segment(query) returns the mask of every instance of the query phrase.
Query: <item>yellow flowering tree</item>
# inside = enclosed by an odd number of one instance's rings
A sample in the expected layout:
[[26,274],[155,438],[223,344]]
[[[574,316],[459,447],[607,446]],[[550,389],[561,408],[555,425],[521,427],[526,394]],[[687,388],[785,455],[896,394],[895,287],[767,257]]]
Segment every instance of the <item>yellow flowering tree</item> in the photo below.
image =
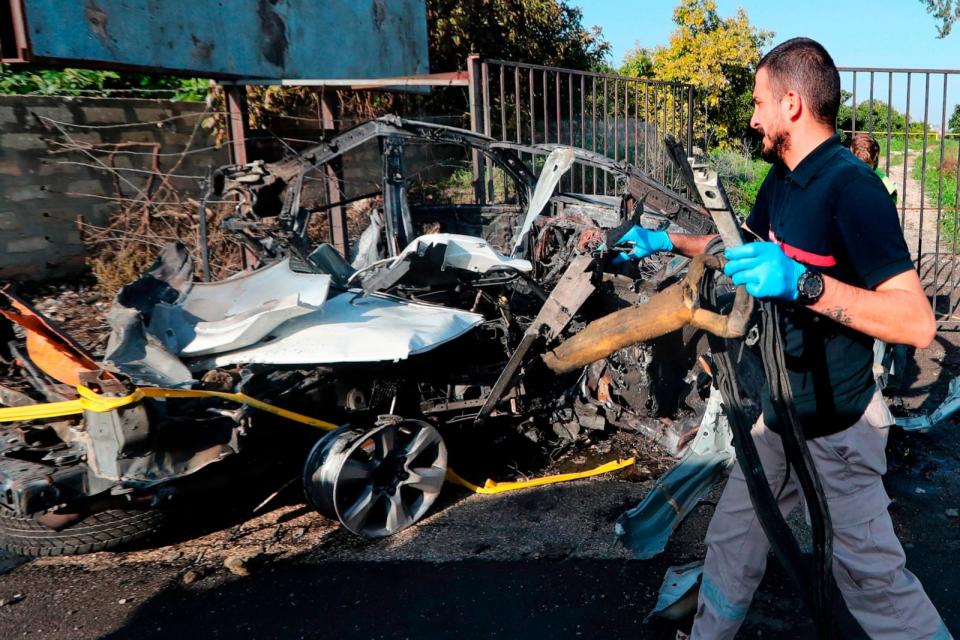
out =
[[682,0],[673,13],[673,20],[677,26],[666,46],[657,46],[651,51],[638,46],[627,55],[621,70],[626,73],[647,70],[647,75],[661,80],[688,83],[697,88],[699,105],[697,123],[698,137],[705,137],[709,145],[725,145],[746,135],[752,103],[753,74],[761,55],[761,49],[771,41],[774,33],[754,27],[741,7],[733,17],[719,16],[715,0]]

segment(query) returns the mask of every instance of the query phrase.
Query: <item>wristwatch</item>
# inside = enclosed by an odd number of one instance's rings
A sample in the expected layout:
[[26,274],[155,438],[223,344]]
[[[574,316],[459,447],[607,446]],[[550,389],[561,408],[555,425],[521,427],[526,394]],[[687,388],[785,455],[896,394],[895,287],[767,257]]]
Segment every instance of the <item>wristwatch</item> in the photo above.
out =
[[797,293],[798,291],[797,303],[808,306],[814,304],[819,300],[824,291],[824,283],[823,276],[818,272],[807,269],[799,278],[797,284]]

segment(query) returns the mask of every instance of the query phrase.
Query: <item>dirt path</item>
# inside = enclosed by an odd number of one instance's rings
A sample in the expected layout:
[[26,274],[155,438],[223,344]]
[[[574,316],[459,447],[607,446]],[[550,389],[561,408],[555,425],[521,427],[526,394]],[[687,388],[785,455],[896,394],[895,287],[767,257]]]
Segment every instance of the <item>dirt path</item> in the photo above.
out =
[[[905,172],[902,156],[898,159],[892,158],[887,174],[897,187],[898,195],[898,209],[903,208],[902,212],[904,233],[905,238],[915,260],[921,252],[925,254],[934,252],[937,242],[936,198],[924,193],[921,198],[921,183],[914,178],[914,164],[921,161],[920,150],[909,150],[907,154],[907,164]],[[930,162],[934,147],[928,147],[928,162]],[[921,204],[923,204],[923,217],[921,225]],[[907,176],[904,183],[904,172]]]

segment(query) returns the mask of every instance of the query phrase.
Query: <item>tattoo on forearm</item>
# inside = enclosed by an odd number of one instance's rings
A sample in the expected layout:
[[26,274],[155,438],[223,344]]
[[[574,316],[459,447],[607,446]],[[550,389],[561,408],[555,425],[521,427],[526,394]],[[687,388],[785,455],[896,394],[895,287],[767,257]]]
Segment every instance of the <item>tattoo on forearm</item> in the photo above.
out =
[[824,314],[836,322],[843,325],[850,325],[852,321],[851,317],[848,315],[842,307],[836,307],[836,308],[825,310]]

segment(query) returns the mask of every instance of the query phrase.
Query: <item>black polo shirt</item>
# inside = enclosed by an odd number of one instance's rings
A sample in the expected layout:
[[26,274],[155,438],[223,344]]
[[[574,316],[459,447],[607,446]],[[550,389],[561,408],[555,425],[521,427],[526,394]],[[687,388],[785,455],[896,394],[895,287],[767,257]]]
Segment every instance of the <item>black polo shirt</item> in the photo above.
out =
[[[897,211],[880,178],[871,169],[842,146],[835,135],[814,149],[791,171],[776,162],[760,188],[755,205],[746,225],[761,239],[779,243],[787,255],[809,267],[859,288],[873,289],[887,279],[914,267],[899,224]],[[785,354],[797,412],[808,439],[845,430],[861,417],[875,390],[872,369],[874,339],[796,304],[783,304]],[[768,388],[763,391],[764,421],[776,432],[780,428],[770,402]]]

